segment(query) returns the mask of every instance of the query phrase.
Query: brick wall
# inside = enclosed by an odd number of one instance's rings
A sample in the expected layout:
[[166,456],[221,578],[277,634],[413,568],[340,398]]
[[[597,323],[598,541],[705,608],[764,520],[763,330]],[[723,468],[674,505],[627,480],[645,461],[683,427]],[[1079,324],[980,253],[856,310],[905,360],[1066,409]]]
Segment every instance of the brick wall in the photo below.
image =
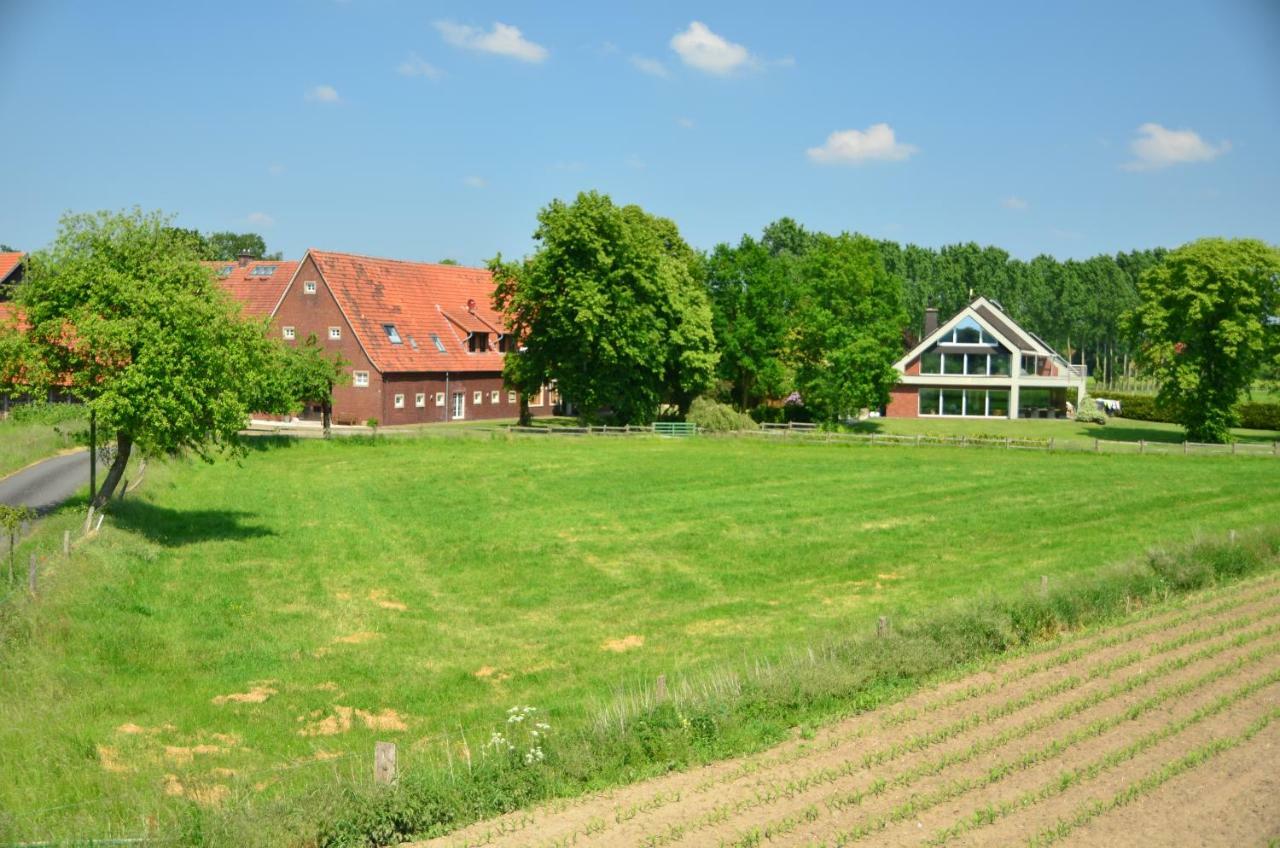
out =
[[918,391],[916,386],[896,386],[891,392],[890,399],[886,409],[886,417],[905,418],[918,418]]

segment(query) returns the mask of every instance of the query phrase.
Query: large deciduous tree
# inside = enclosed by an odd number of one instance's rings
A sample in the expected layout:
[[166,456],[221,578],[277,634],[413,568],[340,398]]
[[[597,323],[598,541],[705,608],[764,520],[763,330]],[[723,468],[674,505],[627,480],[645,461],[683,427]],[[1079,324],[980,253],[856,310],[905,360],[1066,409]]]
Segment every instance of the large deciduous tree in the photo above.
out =
[[902,333],[906,320],[901,279],[886,270],[878,245],[864,236],[844,234],[834,237],[821,235],[803,257],[801,272],[804,287],[791,340],[791,354],[797,369],[796,380],[806,406],[822,419],[833,420],[856,414],[863,408],[875,408],[887,403],[890,390],[900,377],[892,365],[902,353]]
[[192,240],[172,229],[163,214],[135,211],[64,216],[55,244],[31,256],[27,275],[15,294],[26,325],[21,379],[32,388],[53,383],[82,400],[96,413],[100,431],[115,435],[116,457],[93,501],[103,505],[117,487],[134,446],[152,455],[190,450],[207,459],[217,450],[233,446],[251,408],[281,412],[292,403],[278,374],[278,345],[265,337],[260,325],[242,320],[237,307],[225,296],[197,254]]
[[643,423],[654,419],[662,402],[673,403],[683,409],[710,384],[717,361],[709,303],[700,278],[701,262],[671,221],[645,213],[639,206],[616,206],[606,194],[580,193],[572,204],[556,200],[538,213],[537,252],[520,262],[504,262],[500,256],[489,263],[496,280],[495,301],[521,347],[519,353],[508,356],[503,377],[524,396],[550,381],[588,419],[607,409],[619,423]]
[[1128,325],[1139,345],[1139,356],[1159,382],[1159,400],[1174,411],[1192,441],[1220,443],[1228,439],[1235,420],[1234,405],[1267,363],[1275,363],[1280,353],[1280,327],[1274,323],[1280,312],[1280,250],[1257,240],[1208,238],[1191,243],[1169,253],[1162,263],[1143,272],[1138,285],[1139,304],[1128,315]]
[[219,261],[231,261],[237,259],[241,252],[248,252],[255,258],[280,259],[279,255],[268,256],[265,241],[262,236],[256,233],[236,233],[228,231],[210,232],[204,238],[207,247],[204,259]]

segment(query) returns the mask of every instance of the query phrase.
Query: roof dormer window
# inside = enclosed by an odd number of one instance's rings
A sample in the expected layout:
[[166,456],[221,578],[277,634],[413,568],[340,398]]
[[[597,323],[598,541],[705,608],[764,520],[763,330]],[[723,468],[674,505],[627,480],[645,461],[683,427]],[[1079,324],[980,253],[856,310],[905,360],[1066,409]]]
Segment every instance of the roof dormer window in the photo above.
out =
[[430,339],[439,353],[445,353],[446,349],[438,334],[434,333],[430,333]]
[[257,276],[268,277],[274,275],[278,266],[274,265],[257,265],[252,268],[251,273],[252,276]]
[[382,326],[390,343],[397,345],[402,344],[402,340],[394,324],[383,324]]
[[217,273],[219,277],[228,277],[235,268],[235,264],[228,264],[220,267]]
[[489,334],[484,332],[472,332],[468,337],[468,348],[471,353],[489,351]]

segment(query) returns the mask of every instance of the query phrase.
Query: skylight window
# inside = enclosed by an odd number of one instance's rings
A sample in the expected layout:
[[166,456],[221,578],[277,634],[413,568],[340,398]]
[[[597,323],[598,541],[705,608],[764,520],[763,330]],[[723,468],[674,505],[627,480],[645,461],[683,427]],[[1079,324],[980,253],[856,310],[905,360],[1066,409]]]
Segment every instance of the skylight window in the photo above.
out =
[[383,324],[382,326],[391,344],[402,344],[402,340],[394,324]]
[[439,353],[445,353],[446,349],[438,334],[432,332],[429,337]]
[[226,277],[230,275],[233,271],[236,266],[229,264],[223,266],[222,265],[217,274],[221,277]]
[[253,267],[251,274],[254,276],[272,276],[276,271],[278,266],[274,265],[258,265]]

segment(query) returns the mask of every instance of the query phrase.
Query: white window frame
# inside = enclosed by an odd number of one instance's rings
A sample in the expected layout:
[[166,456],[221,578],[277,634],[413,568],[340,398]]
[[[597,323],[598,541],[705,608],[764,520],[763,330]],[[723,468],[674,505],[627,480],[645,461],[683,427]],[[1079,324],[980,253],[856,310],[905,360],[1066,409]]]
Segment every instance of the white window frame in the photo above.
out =
[[309,295],[313,295],[317,293],[317,285],[316,281],[304,281],[304,287],[303,285],[304,294]]
[[425,408],[426,404],[426,394],[422,392],[415,393],[414,407],[420,409]]
[[282,335],[284,340],[294,340],[296,337],[296,329],[292,326],[284,326],[282,329]]
[[529,406],[532,407],[542,407],[544,402],[544,397],[545,387],[540,387],[534,396],[530,397]]
[[361,371],[352,371],[352,383],[354,388],[367,388],[369,385],[369,373],[366,369]]
[[393,396],[393,407],[396,409],[405,409],[405,395],[402,393],[395,393]]
[[328,340],[341,340],[342,337],[341,326],[330,326],[328,329]]
[[479,390],[473,391],[473,405],[483,405],[483,391]]
[[446,400],[446,394],[443,392],[437,392],[435,395],[435,407],[444,407]]
[[501,395],[500,390],[491,390],[490,395],[490,403],[495,405],[500,403],[500,397]]
[[507,393],[507,400],[508,404],[516,404],[518,400],[517,392],[510,390]]
[[466,416],[465,392],[453,392],[453,406],[451,409],[451,420],[464,420]]

